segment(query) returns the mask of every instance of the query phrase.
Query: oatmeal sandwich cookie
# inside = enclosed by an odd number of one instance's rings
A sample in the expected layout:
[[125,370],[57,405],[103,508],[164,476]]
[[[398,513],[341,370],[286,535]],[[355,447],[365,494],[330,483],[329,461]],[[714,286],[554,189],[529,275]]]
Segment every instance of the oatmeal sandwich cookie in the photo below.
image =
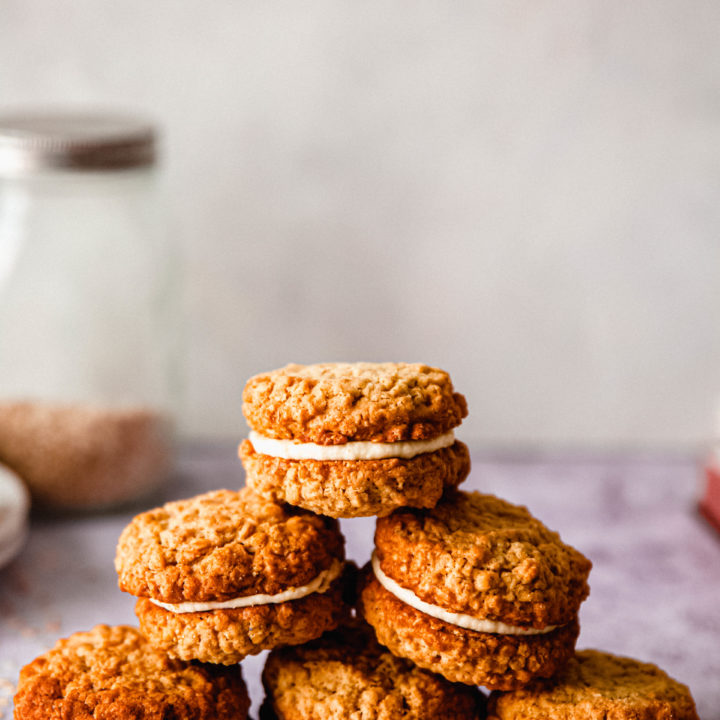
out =
[[518,688],[537,676],[548,677],[564,665],[572,655],[579,630],[577,617],[579,606],[589,592],[587,579],[592,563],[528,513],[527,509],[488,495],[455,491],[430,511],[404,509],[378,520],[371,568],[365,571],[359,606],[366,620],[374,627],[379,641],[393,652],[454,681],[500,689]]
[[275,650],[270,653],[262,676],[267,695],[261,714],[261,720],[340,720],[344,718],[361,718],[365,720],[435,720],[440,717],[456,720],[477,720],[484,716],[484,696],[475,688],[451,683],[439,676],[421,669],[409,661],[395,656],[378,644],[371,629],[361,621],[353,621],[304,646]]
[[469,475],[470,463],[467,446],[454,439],[454,430],[467,414],[465,398],[455,391],[447,372],[424,365],[400,363],[328,363],[313,365],[292,365],[253,377],[247,382],[243,395],[243,411],[252,432],[238,449],[251,486],[266,496],[333,517],[382,516],[401,506],[433,508],[446,488],[457,486]]
[[595,650],[584,650],[579,652],[555,678],[534,681],[523,689],[508,693],[493,692],[490,699],[490,717],[494,720],[513,720],[518,717],[527,720],[603,720],[608,717],[614,720],[699,720],[693,699],[687,686],[675,681],[655,665]]
[[55,647],[21,669],[17,693],[14,699],[14,720],[162,720],[168,718],[176,720],[241,720],[246,718],[250,703],[239,665],[228,668],[174,660],[150,646],[137,629],[132,627],[100,625],[88,632],[80,632],[58,642]]
[[238,492],[222,490],[175,502],[136,516],[121,534],[115,558],[120,588],[138,597],[136,613],[149,642],[176,658],[226,664],[235,663],[264,649],[306,642],[335,627],[348,610],[343,601],[344,542],[336,521],[267,500],[246,487]]

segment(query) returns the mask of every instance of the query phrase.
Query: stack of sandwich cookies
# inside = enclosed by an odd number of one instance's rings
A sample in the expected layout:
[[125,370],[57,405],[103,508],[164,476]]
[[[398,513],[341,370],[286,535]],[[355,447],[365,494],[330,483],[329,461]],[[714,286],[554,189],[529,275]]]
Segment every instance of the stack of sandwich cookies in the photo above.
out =
[[148,644],[136,628],[122,626],[112,627],[101,625],[88,632],[77,633],[58,642],[54,648],[37,658],[22,669],[15,701],[14,720],[92,720],[158,720],[169,718],[176,720],[245,720],[250,703],[239,665],[231,667],[206,666],[171,659]]
[[393,655],[377,643],[371,628],[360,621],[355,621],[326,634],[320,639],[302,646],[275,650],[270,653],[263,674],[263,682],[267,694],[260,720],[328,720],[332,718],[362,718],[366,720],[436,720],[441,717],[456,720],[477,720],[484,715],[484,696],[475,688],[451,683],[440,676],[421,669],[409,661]]
[[235,663],[264,649],[306,642],[337,626],[349,610],[343,601],[344,541],[335,520],[270,501],[245,488],[239,492],[223,490],[172,503],[136,516],[119,537],[116,560],[120,588],[138,597],[136,611],[142,630],[151,644],[175,658],[225,664]]
[[464,397],[455,392],[446,372],[420,364],[393,363],[331,363],[305,366],[294,365],[252,377],[245,386],[243,410],[252,432],[239,448],[249,484],[263,495],[333,517],[384,516],[399,507],[434,507],[446,488],[458,486],[469,474],[470,462],[467,447],[454,439],[454,430],[468,413]]
[[[244,720],[250,702],[237,663],[250,654],[271,650],[262,679],[267,693],[260,720],[427,719],[479,720],[486,717],[485,701],[476,684],[492,689],[488,720],[586,720],[609,717],[619,720],[698,720],[690,692],[654,666],[592,650],[575,653],[579,606],[588,594],[590,562],[522,508],[489,495],[456,490],[471,468],[467,447],[453,436],[467,410],[464,397],[455,392],[447,373],[427,366],[398,363],[334,363],[308,366],[293,365],[249,379],[242,406],[252,431],[240,448],[249,486],[238,492],[223,490],[168,504],[135,517],[119,538],[116,560],[120,588],[136,596],[140,629],[102,626],[70,637],[22,669],[16,700],[15,720],[47,718]],[[344,561],[344,542],[335,518],[378,515],[374,552],[356,587],[355,567]],[[359,613],[373,628],[349,614],[357,601]]]
[[519,717],[525,720],[602,720],[606,718],[614,720],[699,720],[693,699],[687,687],[671,678],[655,665],[594,650],[579,651],[559,674],[548,680],[536,680],[524,688],[508,693],[492,692],[489,703],[489,719],[494,720],[514,720]]
[[536,677],[549,677],[570,660],[579,631],[578,608],[589,592],[587,580],[592,563],[530,515],[526,509],[489,495],[455,491],[430,511],[404,509],[378,520],[375,539],[376,551],[362,583],[360,611],[375,630],[379,641],[397,655],[411,659],[421,667],[437,672],[450,680],[497,689],[510,689],[522,686]]

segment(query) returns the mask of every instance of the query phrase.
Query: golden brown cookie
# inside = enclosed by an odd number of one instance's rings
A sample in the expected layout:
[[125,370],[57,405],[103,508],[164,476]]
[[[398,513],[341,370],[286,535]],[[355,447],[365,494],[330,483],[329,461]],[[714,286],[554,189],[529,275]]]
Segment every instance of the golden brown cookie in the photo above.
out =
[[488,495],[456,491],[448,494],[432,511],[403,509],[377,521],[372,569],[367,571],[362,586],[360,605],[365,618],[375,629],[379,640],[393,651],[454,681],[483,685],[492,689],[509,689],[526,684],[536,676],[548,677],[558,670],[572,655],[579,628],[577,621],[578,608],[589,592],[587,579],[592,563],[528,513],[527,509]]
[[136,628],[123,626],[113,627],[99,625],[90,631],[78,633],[59,641],[53,649],[40,656],[21,670],[14,711],[14,720],[164,720],[169,717],[178,720],[241,720],[247,717],[249,701],[240,666],[220,667],[174,660],[150,646]]
[[204,662],[227,664],[240,662],[245,656],[257,654],[266,649],[304,643],[337,626],[348,614],[343,602],[343,577],[334,581],[327,591],[310,595],[293,601],[206,612],[174,613],[156,605],[146,598],[137,600],[135,611],[141,627],[149,642],[183,660],[199,659]]
[[119,537],[116,560],[120,588],[140,598],[135,608],[143,631],[154,644],[174,657],[226,664],[238,662],[243,656],[280,645],[305,642],[336,626],[346,610],[342,597],[344,561],[344,542],[336,521],[264,499],[246,487],[238,492],[220,490],[163,506],[136,516]]
[[394,656],[376,642],[371,629],[359,620],[303,646],[276,650],[269,655],[263,674],[267,698],[261,717],[282,720],[342,720],[346,718],[369,720],[435,720],[440,717],[456,720],[476,720],[484,716],[484,697],[474,688],[451,683],[436,675],[419,668],[407,660]]
[[328,363],[304,366],[293,364],[277,370],[255,376],[247,382],[243,395],[243,411],[251,427],[267,437],[322,444],[342,444],[352,440],[387,442],[428,439],[438,436],[459,425],[467,410],[465,398],[454,391],[447,372],[421,364],[359,362],[355,363]]
[[248,484],[267,497],[287,502],[333,517],[382,516],[401,506],[433,508],[446,488],[458,486],[467,476],[471,467],[467,447],[454,439],[453,430],[467,413],[465,397],[455,392],[447,372],[424,365],[400,363],[330,363],[306,366],[292,365],[251,378],[245,387],[243,410],[252,431],[249,439],[242,442],[239,453],[247,473]]
[[579,629],[576,619],[550,632],[539,635],[522,635],[473,631],[459,627],[426,614],[401,601],[381,586],[377,579],[368,575],[361,593],[361,608],[363,616],[374,627],[378,640],[394,654],[411,659],[419,666],[440,674],[450,681],[483,686],[493,689],[509,689],[520,686],[537,676],[550,676],[566,663],[572,655]]
[[552,679],[536,680],[523,689],[508,693],[493,692],[490,699],[490,718],[497,720],[596,720],[698,720],[694,702],[687,686],[675,681],[655,665],[595,650],[578,651],[561,673]]

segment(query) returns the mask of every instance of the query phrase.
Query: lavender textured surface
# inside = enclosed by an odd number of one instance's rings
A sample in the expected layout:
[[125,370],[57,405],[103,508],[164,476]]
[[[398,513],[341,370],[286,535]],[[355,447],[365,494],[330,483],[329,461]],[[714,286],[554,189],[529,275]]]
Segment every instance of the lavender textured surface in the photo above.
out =
[[[527,456],[522,458],[476,453],[466,488],[484,490],[529,507],[532,512],[593,560],[591,595],[581,610],[582,629],[578,647],[599,647],[654,662],[691,687],[702,720],[720,720],[720,538],[697,515],[695,505],[700,490],[698,465],[690,458],[647,456]],[[49,519],[35,518],[27,545],[16,560],[0,571],[0,719],[12,717],[11,697],[20,667],[54,644],[58,638],[103,622],[136,624],[132,598],[118,590],[113,561],[116,539],[134,513],[163,501],[222,487],[234,488],[243,483],[243,474],[232,444],[187,447],[181,455],[178,475],[161,495],[145,501],[141,507],[100,516]],[[343,520],[349,556],[363,564],[370,556],[374,519]],[[259,677],[264,658],[260,656],[244,660],[243,669],[257,710],[262,694]]]

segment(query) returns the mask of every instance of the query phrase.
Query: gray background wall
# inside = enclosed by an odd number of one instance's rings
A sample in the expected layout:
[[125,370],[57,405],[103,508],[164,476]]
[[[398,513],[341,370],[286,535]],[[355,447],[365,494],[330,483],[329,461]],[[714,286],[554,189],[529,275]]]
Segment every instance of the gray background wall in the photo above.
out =
[[693,446],[711,436],[720,388],[720,42],[720,4],[711,0],[539,2],[240,2],[3,0],[0,4],[0,104],[3,109],[55,102],[135,109],[154,115],[164,127],[172,229],[186,256],[183,428],[187,434],[240,436],[245,432],[240,412],[240,391],[248,375],[283,364],[331,359],[409,359],[447,367],[471,404],[463,435],[470,442],[512,446],[629,445]]

